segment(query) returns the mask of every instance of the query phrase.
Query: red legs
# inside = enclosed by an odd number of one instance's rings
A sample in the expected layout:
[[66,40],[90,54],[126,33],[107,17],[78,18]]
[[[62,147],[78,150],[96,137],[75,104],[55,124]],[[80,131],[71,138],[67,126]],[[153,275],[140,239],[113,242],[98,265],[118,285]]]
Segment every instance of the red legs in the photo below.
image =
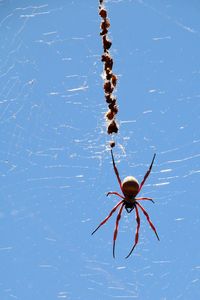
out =
[[121,181],[117,167],[116,167],[113,154],[112,149],[111,148],[111,153],[113,166],[117,179],[120,186],[121,189]]
[[123,199],[125,199],[123,196],[116,192],[109,192],[108,191],[107,196],[112,195],[116,195]]
[[160,240],[155,227],[151,221],[149,216],[145,209],[141,206],[142,205],[137,202],[136,203],[136,204],[137,205],[138,205],[146,217],[148,222],[155,234],[158,240]]
[[[117,238],[119,222],[121,218],[122,211],[125,204],[123,199],[122,201],[119,202],[112,210],[109,214],[99,225],[92,233],[92,235],[103,225],[104,225],[116,210],[121,204],[121,206],[117,216],[115,229],[113,239],[113,256],[115,259],[115,242]],[[112,193],[117,194],[114,192],[109,192]],[[123,196],[118,195],[121,197]]]
[[151,171],[155,158],[156,154],[154,154],[151,164],[142,181],[139,188],[138,193],[139,193],[142,188],[142,186],[143,186]]
[[[115,259],[115,243],[117,238],[118,232],[119,223],[124,206],[129,214],[135,207],[136,220],[137,224],[137,226],[135,236],[135,242],[131,250],[127,256],[125,257],[127,258],[131,255],[137,244],[139,239],[140,219],[138,208],[139,207],[142,211],[146,218],[151,228],[154,232],[158,240],[159,240],[159,236],[158,235],[155,227],[151,221],[149,216],[145,209],[137,201],[144,200],[150,201],[154,203],[153,199],[152,198],[142,197],[138,198],[134,198],[135,201],[133,206],[131,207],[125,203],[125,197],[116,192],[108,192],[107,195],[114,195],[119,196],[122,200],[116,205],[114,207],[109,214],[99,225],[92,233],[92,235],[103,225],[104,225],[121,204],[116,220],[116,223],[113,238],[113,256]],[[151,171],[155,158],[156,154],[154,154],[152,161],[149,168],[144,177],[139,187],[137,195],[139,193],[143,186]],[[123,193],[121,186],[121,181],[118,170],[115,164],[113,153],[111,148],[111,154],[114,171],[115,173],[122,192]]]
[[135,237],[135,242],[131,250],[127,256],[125,257],[128,258],[130,256],[137,244],[139,239],[139,233],[140,223],[140,219],[138,209],[136,205],[135,207],[136,219],[137,223],[137,227]]
[[142,200],[148,200],[154,203],[155,203],[152,198],[143,197],[141,198],[136,198],[134,199],[138,201],[139,199],[139,201]]
[[115,229],[113,239],[113,258],[115,258],[115,242],[117,238],[118,231],[118,227],[122,212],[123,208],[125,204],[123,203],[121,207],[117,216]]
[[[151,221],[149,216],[145,209],[137,202],[136,201],[135,209],[136,215],[137,227],[135,237],[135,242],[131,250],[127,256],[125,257],[127,258],[131,255],[138,242],[139,238],[140,221],[139,213],[138,210],[137,205],[138,205],[146,217],[149,224],[156,235],[157,239],[160,240],[155,227]],[[139,198],[136,200],[153,200],[150,198]]]
[[99,225],[92,233],[92,235],[103,225],[104,225],[116,210],[123,202],[123,200],[121,201],[115,206],[114,207],[109,214]]

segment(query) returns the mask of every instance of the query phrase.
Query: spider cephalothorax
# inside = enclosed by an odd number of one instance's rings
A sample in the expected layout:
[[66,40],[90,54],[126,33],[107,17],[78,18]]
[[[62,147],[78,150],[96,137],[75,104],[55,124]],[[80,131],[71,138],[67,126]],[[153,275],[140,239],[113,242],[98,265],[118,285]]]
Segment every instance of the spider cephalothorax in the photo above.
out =
[[150,198],[144,197],[136,198],[137,195],[141,190],[145,182],[151,171],[155,157],[155,153],[154,155],[151,164],[142,181],[140,185],[136,178],[132,176],[127,176],[122,182],[121,180],[117,168],[115,164],[113,153],[111,148],[111,153],[113,166],[122,194],[122,195],[117,192],[108,192],[107,195],[115,195],[123,199],[114,207],[110,213],[99,225],[92,233],[93,234],[104,224],[105,224],[119,206],[120,208],[117,216],[115,229],[113,239],[113,257],[115,257],[115,242],[117,237],[118,231],[118,227],[122,212],[124,207],[129,214],[134,208],[135,210],[137,226],[135,237],[135,242],[130,252],[126,257],[127,258],[130,256],[138,242],[139,238],[140,220],[139,212],[138,207],[141,209],[147,220],[150,226],[154,232],[159,241],[159,238],[156,229],[150,219],[149,215],[143,207],[138,201],[144,200],[148,200],[154,203],[154,201]]

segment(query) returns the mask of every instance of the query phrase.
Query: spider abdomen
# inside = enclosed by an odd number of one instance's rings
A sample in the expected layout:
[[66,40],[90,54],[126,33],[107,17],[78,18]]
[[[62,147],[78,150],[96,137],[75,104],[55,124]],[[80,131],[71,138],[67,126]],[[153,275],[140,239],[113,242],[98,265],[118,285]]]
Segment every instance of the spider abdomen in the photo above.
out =
[[127,176],[127,178],[126,176],[122,182],[121,187],[123,192],[125,196],[129,197],[132,196],[136,196],[136,195],[138,192],[139,188],[139,184],[136,178],[132,176]]

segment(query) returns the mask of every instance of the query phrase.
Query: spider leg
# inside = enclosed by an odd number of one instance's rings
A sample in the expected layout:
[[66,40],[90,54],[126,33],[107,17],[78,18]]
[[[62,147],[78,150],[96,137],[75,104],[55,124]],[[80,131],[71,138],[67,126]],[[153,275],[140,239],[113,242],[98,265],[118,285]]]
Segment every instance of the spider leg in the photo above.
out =
[[145,209],[142,207],[142,205],[137,202],[136,201],[136,205],[138,205],[146,217],[148,222],[150,226],[154,232],[158,240],[160,240],[155,227],[151,221],[149,216]]
[[124,202],[121,207],[117,216],[115,229],[113,239],[113,258],[115,258],[115,242],[117,238],[118,231],[118,227],[121,216],[122,211],[124,206]]
[[136,201],[141,200],[148,200],[154,203],[155,203],[152,198],[143,197],[141,198],[135,198],[135,200],[138,200]]
[[115,164],[113,153],[112,148],[111,150],[112,161],[113,165],[114,171],[116,175],[118,182],[120,186],[120,190],[121,188],[121,181],[118,170]]
[[130,256],[137,244],[139,239],[139,235],[140,223],[140,219],[138,209],[136,205],[135,207],[136,219],[137,223],[137,227],[135,237],[135,242],[131,250],[127,256],[125,257],[128,258]]
[[92,235],[103,225],[104,225],[116,210],[123,202],[123,200],[121,201],[116,205],[114,207],[109,214],[99,225],[92,233]]
[[149,168],[144,177],[139,187],[138,193],[139,193],[143,186],[151,171],[155,158],[156,154],[154,154],[152,161]]
[[106,196],[112,195],[116,195],[123,199],[124,199],[124,197],[118,193],[116,192],[108,192]]

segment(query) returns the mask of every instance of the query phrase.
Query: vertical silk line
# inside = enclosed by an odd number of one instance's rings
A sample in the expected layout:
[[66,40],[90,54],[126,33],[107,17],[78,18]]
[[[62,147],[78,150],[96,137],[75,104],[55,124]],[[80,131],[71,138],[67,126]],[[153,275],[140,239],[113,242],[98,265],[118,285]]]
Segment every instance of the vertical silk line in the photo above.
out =
[[[103,77],[104,83],[103,85],[106,102],[108,106],[108,110],[105,115],[106,120],[107,124],[107,133],[110,134],[117,133],[119,128],[119,127],[116,121],[116,115],[118,112],[117,99],[115,95],[113,95],[113,91],[115,90],[117,83],[117,77],[113,72],[112,70],[113,66],[113,59],[110,54],[109,49],[110,49],[112,45],[112,41],[108,38],[108,30],[110,26],[110,22],[107,16],[107,11],[104,4],[104,0],[99,0],[99,14],[102,19],[100,27],[101,29],[100,36],[102,36],[103,51],[104,51],[101,57],[101,61],[103,62]],[[110,142],[111,147],[115,146],[114,142]]]

